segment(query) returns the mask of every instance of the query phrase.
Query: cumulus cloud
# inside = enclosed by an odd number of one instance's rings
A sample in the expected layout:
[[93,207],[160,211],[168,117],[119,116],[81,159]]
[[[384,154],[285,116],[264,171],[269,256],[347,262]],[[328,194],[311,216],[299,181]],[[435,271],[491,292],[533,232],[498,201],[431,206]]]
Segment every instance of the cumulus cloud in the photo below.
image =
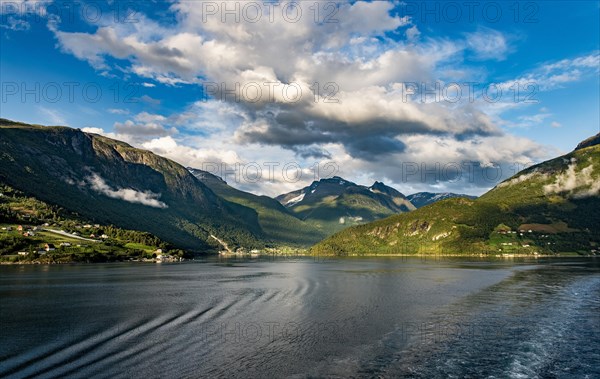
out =
[[92,127],[86,127],[81,129],[84,132],[89,133],[102,135],[109,136],[109,133],[106,133],[102,128]]
[[[244,149],[239,149],[226,142],[221,138],[188,138],[183,141],[171,137],[156,138],[139,146],[178,162],[185,166],[208,171],[223,178],[233,187],[259,194],[274,196],[308,185],[313,181],[337,172],[331,171],[319,171],[324,165],[323,161],[329,160],[325,157],[308,161],[298,161],[294,156],[294,152],[277,147],[264,148],[249,150],[246,155]],[[257,171],[260,171],[259,177],[255,176]],[[327,156],[327,151],[322,153]]]
[[103,135],[107,137],[119,140],[135,145],[139,145],[157,138],[176,135],[180,132],[175,125],[179,125],[182,119],[182,115],[175,115],[172,117],[167,117],[157,114],[152,114],[145,111],[135,115],[130,119],[123,122],[115,122],[113,126],[113,132],[108,132],[101,128],[90,126],[81,129],[85,132]]
[[148,112],[143,112],[134,116],[134,120],[128,120],[123,123],[117,122],[114,125],[115,134],[127,136],[126,140],[133,141],[142,141],[157,137],[167,136],[177,134],[178,130],[174,127],[167,127],[163,124],[167,123],[167,118],[161,115],[146,113]]
[[94,173],[86,179],[93,190],[109,197],[126,201],[132,203],[142,204],[148,206],[156,208],[167,208],[167,205],[159,200],[160,195],[149,191],[142,192],[129,188],[121,188],[114,189],[109,186],[102,177]]
[[583,198],[600,195],[600,179],[599,181],[596,174],[594,177],[594,168],[592,164],[578,171],[578,166],[577,161],[573,158],[567,169],[564,173],[558,175],[554,183],[544,186],[544,192],[547,194],[565,194],[570,197],[575,198]]
[[145,149],[151,150],[166,157],[182,163],[188,166],[193,166],[198,167],[206,163],[224,163],[232,165],[243,161],[234,149],[228,149],[224,150],[211,148],[207,148],[199,149],[181,144],[171,137],[163,137],[154,139],[141,145]]
[[[313,17],[304,17],[293,23],[276,16],[272,22],[266,6],[259,22],[236,22],[234,17],[222,18],[207,13],[205,8],[189,2],[176,2],[170,8],[178,17],[178,24],[168,30],[142,16],[139,25],[117,25],[100,27],[93,33],[55,32],[63,49],[101,69],[108,68],[106,57],[131,60],[130,72],[167,84],[208,82],[220,84],[210,92],[216,99],[234,103],[249,121],[242,123],[236,133],[237,140],[244,143],[277,144],[305,154],[309,146],[341,139],[355,157],[364,158],[404,149],[397,137],[405,133],[496,134],[501,133],[482,113],[468,107],[456,110],[441,104],[422,105],[406,100],[401,91],[403,82],[418,82],[431,79],[437,70],[450,65],[467,46],[461,41],[428,39],[417,45],[388,39],[385,33],[406,30],[411,39],[417,38],[418,31],[409,18],[392,15],[393,2],[341,2],[336,17],[340,22],[315,24]],[[311,14],[308,3],[299,3],[304,15]],[[236,92],[236,96],[223,96],[232,90]],[[301,92],[300,98],[290,95]],[[147,29],[155,32],[148,36]]]
[[[407,96],[407,82],[430,83],[482,77],[481,71],[464,66],[465,56],[483,60],[503,60],[511,51],[511,37],[491,28],[480,28],[457,39],[428,37],[426,28],[420,31],[410,18],[395,15],[393,2],[342,2],[336,14],[337,23],[314,23],[309,2],[299,2],[304,16],[296,22],[289,22],[263,7],[261,21],[253,23],[206,12],[206,7],[187,1],[173,1],[168,10],[174,21],[167,26],[139,14],[139,22],[101,25],[91,32],[54,31],[60,48],[100,70],[124,71],[144,83],[152,82],[172,86],[187,84],[208,87],[210,99],[197,102],[175,115],[140,114],[115,124],[113,132],[105,134],[157,152],[186,165],[201,166],[203,162],[302,161],[303,166],[327,159],[336,161],[343,170],[342,175],[375,179],[388,178],[391,183],[419,190],[437,188],[442,190],[471,188],[477,193],[516,173],[509,167],[548,158],[552,153],[528,139],[512,136],[503,131],[502,112],[523,104],[505,101],[491,104],[483,101],[451,103],[432,101],[421,102],[419,94]],[[536,81],[548,90],[598,71],[598,58],[596,54],[545,64],[517,78],[518,84]],[[398,167],[403,162],[427,163],[474,162],[480,179],[436,179],[404,178]],[[483,170],[495,167],[505,169],[496,181],[481,179]],[[289,184],[273,180],[254,192],[271,193]],[[542,113],[520,121],[532,124],[548,120]],[[146,96],[140,99],[152,107],[159,107],[161,101]],[[292,101],[288,95],[299,88],[303,96]],[[500,84],[507,94],[514,81]],[[256,99],[256,86],[263,91]]]
[[143,137],[148,136],[160,136],[167,135],[175,131],[169,131],[160,125],[154,123],[142,124],[135,124],[133,121],[129,120],[124,123],[115,122],[114,128],[115,132],[132,136],[139,136]]

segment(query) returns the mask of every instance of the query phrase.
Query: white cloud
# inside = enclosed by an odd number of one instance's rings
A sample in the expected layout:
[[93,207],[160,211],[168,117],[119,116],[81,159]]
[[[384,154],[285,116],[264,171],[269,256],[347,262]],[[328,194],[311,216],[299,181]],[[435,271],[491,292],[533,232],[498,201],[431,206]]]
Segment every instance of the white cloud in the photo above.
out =
[[161,195],[148,191],[143,192],[128,188],[113,189],[109,186],[102,177],[94,173],[86,179],[92,189],[99,193],[100,193],[112,198],[119,199],[132,203],[137,203],[156,208],[167,208],[168,206],[163,202],[159,201]]
[[488,28],[480,27],[478,31],[473,33],[468,33],[466,36],[466,41],[469,49],[472,50],[476,58],[482,60],[496,60],[500,61],[505,59],[509,51],[509,44],[505,35],[498,31]]
[[109,108],[107,111],[112,114],[123,115],[127,115],[130,113],[129,110],[125,109],[113,108]]
[[166,128],[158,122],[154,122],[136,123],[130,120],[128,120],[123,123],[117,122],[114,125],[114,130],[117,134],[129,136],[127,139],[131,141],[139,139],[142,140],[157,136],[162,136],[173,135],[178,132],[176,128]]
[[[13,31],[22,31],[29,30],[31,26],[30,22],[33,18],[35,21],[49,17],[49,22],[57,21],[58,17],[54,15],[48,15],[47,9],[53,0],[11,0],[7,1],[0,1],[0,15],[2,16],[0,19],[0,29],[5,29]],[[34,18],[29,16],[34,14]]]
[[[519,127],[524,125],[500,119],[500,115],[511,110],[539,105],[541,92],[561,89],[572,83],[578,82],[589,79],[595,79],[600,73],[600,52],[596,51],[589,54],[573,58],[565,59],[556,62],[542,64],[520,76],[498,83],[493,83],[498,89],[490,87],[490,94],[492,98],[499,90],[502,95],[497,102],[486,101],[479,96],[475,102],[481,110],[490,116],[496,124],[512,127]],[[548,113],[547,109],[541,108],[540,113]],[[518,89],[518,97],[516,94]]]
[[108,136],[102,128],[92,127],[86,127],[81,129],[83,132],[95,134],[104,135]]
[[583,198],[600,195],[600,181],[597,180],[597,175],[594,175],[594,168],[592,164],[580,170],[577,170],[578,166],[577,161],[573,158],[566,171],[556,177],[556,179],[554,183],[544,186],[544,192],[547,194],[567,194],[567,196],[574,198]]
[[413,26],[407,29],[405,33],[406,34],[406,38],[410,41],[414,41],[418,39],[421,34],[421,33],[416,25],[413,25]]
[[531,127],[539,125],[543,123],[548,118],[553,115],[550,113],[538,113],[533,115],[527,115],[519,116],[517,124],[512,125],[508,125],[515,127]]
[[0,29],[3,29],[2,28],[14,31],[20,31],[29,30],[31,26],[29,22],[27,21],[14,16],[9,16],[4,18],[6,19],[6,24],[0,24]]
[[11,0],[9,1],[3,1],[0,4],[0,14],[21,14],[34,13],[40,15],[45,15],[48,5],[52,3],[53,0]]
[[140,100],[145,103],[151,106],[157,106],[161,104],[161,100],[153,98],[147,95],[143,95],[138,99],[131,99],[134,100]]
[[574,58],[564,59],[557,62],[544,64],[524,75],[515,79],[498,84],[505,91],[510,92],[514,85],[518,85],[520,89],[525,89],[527,85],[535,85],[538,91],[546,91],[564,87],[568,83],[579,81],[587,77],[592,77],[597,76],[600,72],[600,52],[596,51],[590,54]]
[[141,147],[155,152],[161,155],[181,163],[187,166],[200,167],[204,165],[214,163],[219,164],[224,163],[230,165],[234,165],[242,162],[242,159],[235,150],[226,150],[206,148],[201,149],[183,145],[179,143],[169,135],[168,137],[157,138],[142,144]]

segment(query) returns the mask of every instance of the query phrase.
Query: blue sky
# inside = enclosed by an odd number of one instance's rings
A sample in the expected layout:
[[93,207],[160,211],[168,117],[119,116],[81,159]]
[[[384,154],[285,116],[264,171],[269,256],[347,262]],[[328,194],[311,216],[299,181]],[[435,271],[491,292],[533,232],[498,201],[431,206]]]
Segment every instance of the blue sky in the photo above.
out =
[[[364,185],[380,179],[406,193],[424,190],[455,191],[480,194],[514,172],[510,167],[528,165],[572,149],[579,141],[600,131],[599,59],[600,1],[481,2],[473,9],[464,2],[319,2],[317,8],[309,1],[296,8],[292,2],[264,3],[230,2],[229,14],[221,8],[221,2],[80,2],[68,9],[63,2],[19,0],[2,1],[0,25],[1,117],[33,123],[72,126],[118,138],[192,166],[224,170],[237,187],[271,195],[292,190],[330,172],[321,168],[335,164],[337,174]],[[472,162],[479,171],[492,168],[501,173],[497,180],[483,179],[481,173],[464,171],[460,177],[442,172],[444,165]],[[452,91],[459,87],[464,91],[457,102],[419,96],[423,86],[434,89],[436,82]],[[482,89],[504,89],[497,102],[486,101]],[[290,180],[281,169],[285,165],[302,169],[299,180]],[[222,84],[233,92],[239,83],[239,100],[218,90],[206,83]],[[292,101],[280,89],[302,89],[302,98]],[[278,85],[271,98],[264,93],[270,82]],[[256,166],[262,167],[262,180],[251,179]],[[469,83],[476,83],[472,102],[466,92]],[[432,175],[406,172],[415,165]],[[263,89],[259,97],[253,95],[253,84]],[[279,164],[272,174],[266,174],[273,162]]]

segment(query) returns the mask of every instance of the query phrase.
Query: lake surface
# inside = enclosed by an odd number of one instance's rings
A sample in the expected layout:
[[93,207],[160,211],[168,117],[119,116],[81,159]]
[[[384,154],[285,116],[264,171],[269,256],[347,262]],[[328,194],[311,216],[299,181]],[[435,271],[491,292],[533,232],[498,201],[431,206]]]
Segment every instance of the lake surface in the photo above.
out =
[[106,378],[287,377],[536,378],[600,378],[600,259],[489,261],[461,259],[422,260],[418,258],[208,260],[173,264],[124,263],[100,265],[0,266],[0,377],[93,377]]

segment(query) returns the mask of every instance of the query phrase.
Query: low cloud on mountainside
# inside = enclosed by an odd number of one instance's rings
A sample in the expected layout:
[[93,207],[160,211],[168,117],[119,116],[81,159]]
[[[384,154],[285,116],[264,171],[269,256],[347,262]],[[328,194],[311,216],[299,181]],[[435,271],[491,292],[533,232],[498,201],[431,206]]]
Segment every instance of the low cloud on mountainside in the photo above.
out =
[[577,170],[577,163],[575,159],[573,159],[565,173],[558,175],[554,183],[544,186],[544,192],[547,194],[566,194],[570,197],[577,198],[582,198],[600,195],[600,181],[594,179],[594,168],[592,164],[578,171]]
[[159,201],[160,195],[149,191],[143,192],[128,188],[112,189],[105,181],[102,177],[95,173],[86,178],[86,179],[92,189],[99,193],[109,197],[126,201],[132,203],[137,203],[156,208],[167,208],[168,206],[163,202]]

